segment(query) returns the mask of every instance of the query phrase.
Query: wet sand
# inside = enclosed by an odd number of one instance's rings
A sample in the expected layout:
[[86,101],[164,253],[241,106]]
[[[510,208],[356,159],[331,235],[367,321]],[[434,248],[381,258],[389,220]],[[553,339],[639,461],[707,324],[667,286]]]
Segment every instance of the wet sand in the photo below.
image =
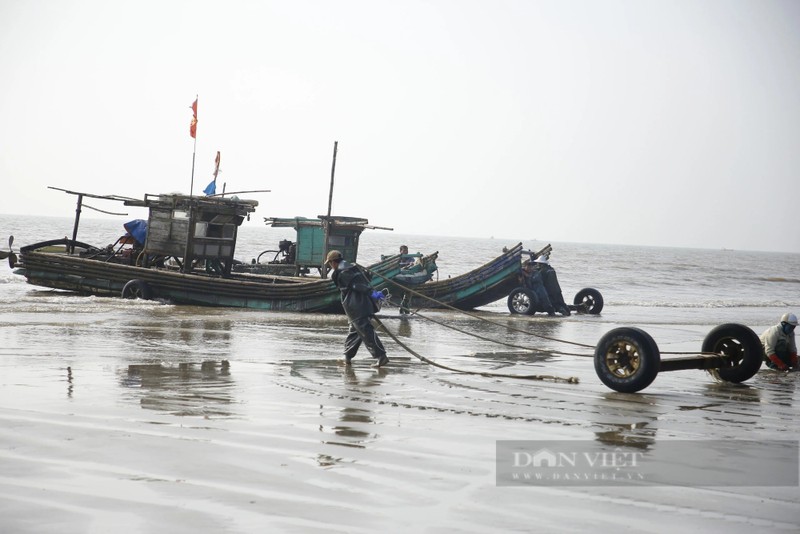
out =
[[[584,440],[640,450],[670,440],[798,440],[798,376],[762,371],[745,385],[717,384],[704,371],[663,372],[649,388],[635,395],[609,391],[594,374],[590,351],[507,330],[503,325],[593,345],[614,323],[600,317],[532,318],[482,312],[499,325],[448,312],[427,312],[442,322],[511,344],[583,354],[571,355],[527,352],[472,338],[418,318],[402,319],[390,311],[383,315],[386,326],[418,352],[443,364],[470,370],[577,377],[581,383],[538,382],[457,374],[423,365],[383,335],[392,361],[387,369],[373,370],[364,348],[351,369],[335,362],[346,331],[345,318],[167,306],[100,298],[102,311],[70,302],[30,306],[0,327],[0,530],[11,533],[192,532],[424,532],[593,531],[796,532],[800,527],[799,487],[680,487],[674,486],[498,487],[495,460],[497,440]],[[698,350],[710,324],[641,324],[666,351]]]

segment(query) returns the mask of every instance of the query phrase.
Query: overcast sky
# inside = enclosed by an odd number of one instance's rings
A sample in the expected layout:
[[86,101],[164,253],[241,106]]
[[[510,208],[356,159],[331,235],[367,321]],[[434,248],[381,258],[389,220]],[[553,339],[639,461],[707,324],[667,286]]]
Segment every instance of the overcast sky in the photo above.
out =
[[[316,1],[138,1],[0,0],[0,212],[72,217],[75,200],[46,186],[141,198],[145,193],[190,192],[194,141],[189,134],[192,101],[199,95],[194,193],[199,195],[212,176],[216,151],[221,151],[221,176],[229,191],[269,189],[271,193],[248,196],[261,202],[254,225],[264,217],[316,216],[327,212],[333,144],[339,142],[332,213],[361,217],[404,234],[532,239],[558,241],[800,252],[800,2],[793,0],[601,1],[540,0]],[[115,211],[119,205],[92,204]]]

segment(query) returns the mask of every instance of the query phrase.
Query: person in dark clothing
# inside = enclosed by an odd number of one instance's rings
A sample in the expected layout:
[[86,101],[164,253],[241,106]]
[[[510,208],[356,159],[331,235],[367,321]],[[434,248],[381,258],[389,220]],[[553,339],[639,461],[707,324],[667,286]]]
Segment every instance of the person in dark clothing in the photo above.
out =
[[551,302],[543,280],[542,272],[536,268],[536,263],[528,260],[523,263],[522,270],[522,280],[523,286],[532,292],[535,296],[538,304],[536,307],[540,310],[545,312],[551,316],[555,315],[555,310]]
[[555,310],[565,316],[569,316],[571,313],[568,306],[564,300],[562,292],[555,269],[550,265],[549,260],[543,256],[536,259],[535,263],[542,275],[542,279],[544,286],[547,291],[550,301]]
[[327,254],[326,263],[333,271],[331,276],[332,280],[341,293],[341,301],[349,322],[349,330],[345,341],[344,356],[344,363],[349,365],[363,342],[372,356],[375,360],[374,367],[382,367],[389,363],[385,348],[377,335],[371,321],[375,311],[374,300],[384,300],[384,293],[374,290],[360,268],[343,260],[341,252],[333,250]]
[[400,257],[399,264],[401,268],[411,265],[415,262],[414,258],[408,256],[409,250],[406,245],[401,245],[399,251]]

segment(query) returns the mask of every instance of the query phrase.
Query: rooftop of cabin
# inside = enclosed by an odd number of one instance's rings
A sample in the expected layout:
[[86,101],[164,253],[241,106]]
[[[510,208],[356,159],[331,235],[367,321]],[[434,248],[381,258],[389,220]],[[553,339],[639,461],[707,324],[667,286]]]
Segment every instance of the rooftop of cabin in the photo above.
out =
[[192,208],[206,212],[229,213],[233,212],[241,215],[245,215],[254,211],[258,205],[258,201],[240,198],[234,195],[229,197],[217,196],[192,196],[176,193],[168,194],[146,194],[143,200],[135,199],[125,200],[124,204],[128,206],[143,207],[154,209],[187,209]]

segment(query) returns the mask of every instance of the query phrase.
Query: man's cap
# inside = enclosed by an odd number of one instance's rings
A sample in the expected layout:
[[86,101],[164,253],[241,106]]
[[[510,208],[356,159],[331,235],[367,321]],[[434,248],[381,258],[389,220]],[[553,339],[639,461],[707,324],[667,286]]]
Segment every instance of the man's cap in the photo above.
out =
[[343,257],[341,252],[337,250],[330,250],[327,255],[325,264],[328,265],[333,261],[340,260],[342,260]]

